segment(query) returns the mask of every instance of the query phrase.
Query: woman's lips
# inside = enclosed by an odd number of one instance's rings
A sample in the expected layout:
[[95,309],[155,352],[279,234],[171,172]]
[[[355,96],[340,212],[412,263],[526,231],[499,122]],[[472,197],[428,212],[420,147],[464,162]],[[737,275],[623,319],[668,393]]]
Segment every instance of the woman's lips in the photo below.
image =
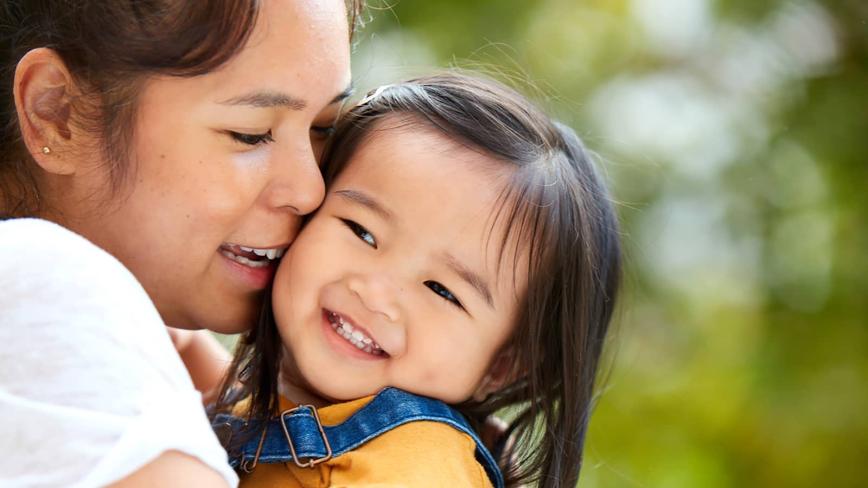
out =
[[284,254],[287,246],[282,246],[270,248],[255,248],[226,243],[219,248],[218,252],[227,264],[229,269],[242,283],[255,290],[265,289],[273,279],[279,258]]
[[322,315],[325,332],[331,343],[340,351],[353,357],[370,360],[387,359],[389,356],[376,341],[369,332],[355,324],[347,317],[323,308]]

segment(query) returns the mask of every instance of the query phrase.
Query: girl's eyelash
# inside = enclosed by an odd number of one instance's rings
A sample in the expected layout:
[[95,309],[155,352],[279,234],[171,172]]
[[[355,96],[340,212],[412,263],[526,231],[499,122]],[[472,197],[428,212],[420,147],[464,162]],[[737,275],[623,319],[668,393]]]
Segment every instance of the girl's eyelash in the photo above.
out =
[[340,219],[358,238],[367,244],[377,250],[377,244],[376,240],[373,235],[367,229],[355,222],[351,220],[347,219]]
[[[463,306],[456,296],[448,289],[437,281],[429,280],[423,284],[440,297],[460,309],[465,310]],[[365,228],[359,224],[351,220],[341,218],[340,220],[361,240],[375,249],[379,248],[373,235]]]
[[251,134],[232,131],[227,131],[230,137],[236,141],[246,145],[255,146],[257,145],[270,143],[274,141],[271,131],[261,134]]
[[453,293],[438,282],[430,280],[423,282],[426,286],[439,296],[455,306],[456,306],[463,310],[464,308],[461,303]]

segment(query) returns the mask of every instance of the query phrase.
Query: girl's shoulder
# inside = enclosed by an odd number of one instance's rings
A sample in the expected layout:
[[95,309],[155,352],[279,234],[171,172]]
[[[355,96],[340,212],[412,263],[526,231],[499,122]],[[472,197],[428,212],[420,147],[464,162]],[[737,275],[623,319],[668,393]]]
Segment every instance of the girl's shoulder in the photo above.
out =
[[[356,452],[351,454],[353,466],[363,473],[376,473],[377,481],[385,483],[392,481],[410,486],[453,486],[486,487],[492,486],[484,469],[475,458],[476,443],[470,436],[443,423],[431,421],[416,421],[399,426],[364,445]],[[344,473],[332,471],[333,482],[352,482],[354,469]],[[344,480],[340,479],[343,473],[348,477]],[[361,466],[370,462],[371,466]]]
[[[478,438],[462,415],[455,409],[440,401],[393,388],[385,388],[369,401],[349,403],[355,411],[347,424],[359,424],[370,430],[381,433],[376,436],[361,435],[370,440],[351,453],[353,459],[350,465],[358,467],[359,463],[372,463],[360,470],[364,473],[376,473],[377,482],[403,481],[410,486],[461,486],[488,487],[493,486],[481,460],[490,456],[484,446],[478,443]],[[344,480],[349,484],[353,479]]]

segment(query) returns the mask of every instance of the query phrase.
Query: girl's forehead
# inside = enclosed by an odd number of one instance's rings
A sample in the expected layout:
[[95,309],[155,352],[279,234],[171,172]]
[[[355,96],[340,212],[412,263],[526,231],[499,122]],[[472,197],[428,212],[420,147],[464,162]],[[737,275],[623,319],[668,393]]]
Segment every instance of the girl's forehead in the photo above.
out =
[[356,171],[389,173],[397,176],[423,178],[427,176],[461,176],[468,177],[479,176],[490,179],[490,183],[486,187],[493,189],[502,187],[503,180],[514,172],[516,168],[513,164],[497,159],[491,155],[415,118],[394,116],[377,123],[365,134],[341,173],[345,173],[354,166],[364,166],[364,170],[356,169]]
[[378,128],[371,131],[349,159],[332,186],[360,185],[372,192],[387,205],[396,207],[404,213],[426,211],[438,215],[455,215],[454,224],[468,224],[491,213],[494,204],[513,171],[514,167],[452,139],[437,130],[421,125],[401,125]]

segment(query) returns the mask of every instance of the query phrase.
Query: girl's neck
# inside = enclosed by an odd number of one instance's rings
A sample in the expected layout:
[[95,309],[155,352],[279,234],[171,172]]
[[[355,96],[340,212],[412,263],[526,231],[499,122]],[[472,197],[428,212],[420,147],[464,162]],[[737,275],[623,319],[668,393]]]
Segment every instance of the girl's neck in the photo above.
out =
[[295,367],[290,366],[291,361],[285,359],[278,378],[278,394],[286,398],[296,405],[312,405],[317,408],[333,404],[335,402],[321,396],[314,391],[303,379]]

